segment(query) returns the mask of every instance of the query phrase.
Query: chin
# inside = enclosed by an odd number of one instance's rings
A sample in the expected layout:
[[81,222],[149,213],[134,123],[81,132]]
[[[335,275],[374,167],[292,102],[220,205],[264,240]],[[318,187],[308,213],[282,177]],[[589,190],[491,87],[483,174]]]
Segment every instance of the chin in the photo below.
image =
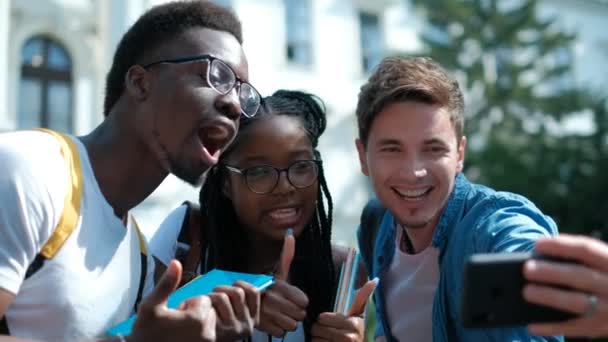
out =
[[208,169],[202,173],[194,172],[188,172],[184,170],[176,169],[172,169],[172,174],[181,180],[195,187],[199,187],[205,180]]

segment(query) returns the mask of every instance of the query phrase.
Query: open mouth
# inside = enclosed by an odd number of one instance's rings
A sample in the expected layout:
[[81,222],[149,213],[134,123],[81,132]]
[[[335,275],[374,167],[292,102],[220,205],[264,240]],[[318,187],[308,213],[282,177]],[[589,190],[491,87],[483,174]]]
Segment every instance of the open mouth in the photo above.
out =
[[400,189],[394,187],[390,189],[402,199],[409,201],[420,201],[424,199],[433,189],[433,187],[429,187],[421,189],[410,190],[406,190]]
[[213,156],[217,153],[222,149],[224,145],[222,141],[217,139],[212,136],[213,135],[209,128],[203,128],[199,130],[198,136],[204,149],[206,149],[209,154]]
[[268,211],[266,214],[268,218],[272,224],[281,227],[291,227],[297,223],[300,217],[301,213],[301,209],[298,207],[285,207],[283,208],[278,208]]

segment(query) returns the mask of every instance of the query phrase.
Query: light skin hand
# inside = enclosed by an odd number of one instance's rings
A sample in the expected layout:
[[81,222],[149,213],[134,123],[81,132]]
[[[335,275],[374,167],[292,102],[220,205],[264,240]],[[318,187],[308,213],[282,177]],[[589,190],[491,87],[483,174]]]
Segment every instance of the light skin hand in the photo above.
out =
[[235,341],[252,335],[254,327],[259,323],[260,293],[256,288],[248,283],[239,281],[232,286],[221,286],[216,288],[213,293],[209,295],[219,318],[217,329],[217,335],[218,341]]
[[305,293],[298,288],[291,285],[287,282],[291,265],[295,252],[295,237],[288,233],[285,238],[278,271],[275,277],[275,282],[273,286],[262,295],[259,330],[266,332],[276,337],[283,337],[287,331],[292,331],[296,330],[298,322],[303,321],[306,316],[306,308],[309,302],[308,298]]
[[312,341],[315,342],[330,341],[361,342],[365,340],[365,325],[364,314],[368,298],[374,291],[378,283],[378,279],[376,278],[367,282],[357,293],[347,316],[337,313],[326,312],[321,314],[311,329]]
[[181,264],[174,259],[170,264],[151,294],[143,300],[139,307],[137,318],[134,324],[132,334],[126,339],[133,342],[146,341],[215,341],[216,335],[216,313],[212,306],[211,298],[204,296],[195,297],[184,301],[176,311],[167,307],[168,296],[176,289],[180,282],[182,270]]
[[[530,281],[548,285],[529,284],[524,289],[524,297],[527,301],[582,315],[581,316],[564,322],[554,323],[542,323],[532,324],[528,326],[531,333],[544,336],[557,335],[564,335],[574,337],[591,337],[608,336],[608,245],[598,240],[583,236],[562,235],[558,237],[539,240],[536,245],[536,250],[540,254],[577,261],[580,264],[532,260],[528,261],[524,266],[524,276]],[[596,311],[592,315],[587,314],[590,295],[595,295],[598,300]],[[563,290],[568,288],[573,290]]]

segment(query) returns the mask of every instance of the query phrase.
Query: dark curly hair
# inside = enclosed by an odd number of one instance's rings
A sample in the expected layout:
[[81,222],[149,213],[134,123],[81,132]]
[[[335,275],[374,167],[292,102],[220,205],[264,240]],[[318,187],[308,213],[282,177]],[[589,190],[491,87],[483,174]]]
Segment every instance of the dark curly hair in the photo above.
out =
[[[306,293],[309,299],[306,318],[304,322],[306,341],[310,340],[310,329],[320,313],[332,310],[336,280],[331,247],[331,232],[333,204],[321,164],[318,177],[317,210],[297,240],[295,257],[291,269],[292,283]],[[202,241],[206,242],[201,255],[207,255],[204,271],[216,268],[246,272],[246,260],[253,254],[244,237],[242,225],[237,221],[232,203],[222,192],[223,179],[228,173],[220,166],[212,169],[200,192]],[[219,165],[230,155],[241,142],[242,133],[248,130],[252,123],[262,120],[269,115],[288,115],[299,119],[313,146],[315,159],[322,160],[317,147],[319,138],[326,128],[325,108],[321,100],[313,95],[298,91],[281,90],[263,99],[261,107],[257,115],[251,118],[242,117],[238,136],[232,146],[222,154]]]
[[241,23],[233,12],[210,1],[176,1],[163,4],[152,8],[142,15],[129,29],[122,38],[117,47],[110,70],[107,74],[103,112],[106,117],[124,91],[124,77],[130,67],[143,62],[142,58],[172,39],[191,28],[200,27],[213,29],[230,33],[242,44],[242,32]]

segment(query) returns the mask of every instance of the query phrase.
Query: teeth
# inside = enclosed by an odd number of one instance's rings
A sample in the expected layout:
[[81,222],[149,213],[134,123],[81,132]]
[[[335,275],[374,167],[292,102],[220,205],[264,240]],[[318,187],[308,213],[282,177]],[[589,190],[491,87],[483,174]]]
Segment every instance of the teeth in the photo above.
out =
[[282,219],[291,217],[295,215],[296,213],[296,209],[294,208],[288,208],[284,209],[280,209],[274,210],[269,213],[269,216],[274,219]]
[[427,189],[415,190],[400,190],[394,189],[394,191],[400,195],[400,196],[410,198],[417,198],[422,196],[428,192],[429,188],[425,188]]

